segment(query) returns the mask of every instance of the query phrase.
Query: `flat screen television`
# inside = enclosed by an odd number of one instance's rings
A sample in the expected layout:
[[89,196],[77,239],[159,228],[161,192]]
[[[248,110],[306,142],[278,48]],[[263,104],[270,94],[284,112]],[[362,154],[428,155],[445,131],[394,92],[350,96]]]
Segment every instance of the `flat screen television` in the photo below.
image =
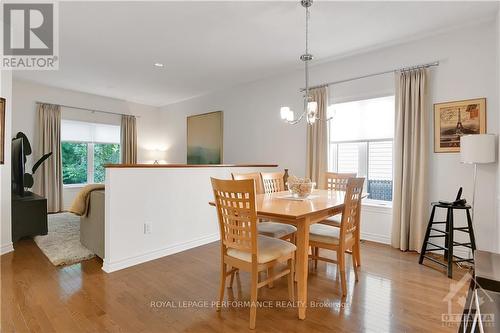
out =
[[16,138],[12,140],[12,192],[21,196],[24,196],[24,172],[25,174],[24,165],[25,167],[24,160],[23,138]]

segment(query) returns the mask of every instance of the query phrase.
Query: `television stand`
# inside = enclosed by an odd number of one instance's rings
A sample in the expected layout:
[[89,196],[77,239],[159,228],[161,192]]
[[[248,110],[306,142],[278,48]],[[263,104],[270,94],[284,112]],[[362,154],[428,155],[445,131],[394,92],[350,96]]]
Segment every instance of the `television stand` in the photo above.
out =
[[31,237],[39,235],[47,235],[48,231],[47,222],[47,199],[31,192],[25,192],[24,196],[12,193],[12,243],[24,237]]

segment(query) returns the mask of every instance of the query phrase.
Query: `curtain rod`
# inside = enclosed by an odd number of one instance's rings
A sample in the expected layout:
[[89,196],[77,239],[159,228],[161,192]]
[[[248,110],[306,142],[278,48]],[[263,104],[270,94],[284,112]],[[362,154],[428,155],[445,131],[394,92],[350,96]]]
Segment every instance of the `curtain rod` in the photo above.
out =
[[88,111],[94,113],[96,112],[110,114],[124,116],[122,115],[129,116],[133,116],[137,118],[140,118],[140,116],[133,115],[129,114],[119,113],[94,109],[85,108],[72,106],[60,104],[50,103],[38,101],[36,101],[36,104],[53,104],[58,105],[62,107],[70,108],[75,109]]
[[[330,82],[310,87],[309,89],[312,89],[329,86],[352,81],[371,77],[386,74],[395,72],[400,71],[407,71],[420,68],[427,68],[437,66],[439,66],[439,60],[434,62],[406,67],[399,68],[385,71],[376,73],[369,74],[357,77],[342,80]],[[301,92],[305,90],[305,88],[301,88],[300,90]]]

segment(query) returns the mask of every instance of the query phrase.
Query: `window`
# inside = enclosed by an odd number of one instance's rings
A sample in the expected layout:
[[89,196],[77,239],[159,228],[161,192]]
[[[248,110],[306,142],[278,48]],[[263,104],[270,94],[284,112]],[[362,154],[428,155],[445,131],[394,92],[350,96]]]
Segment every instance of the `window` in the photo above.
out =
[[98,124],[83,122],[66,120],[62,120],[61,127],[61,137],[63,180],[64,185],[95,183],[102,183],[105,179],[105,164],[120,163],[120,126],[103,124]]
[[66,142],[62,142],[62,155],[63,177],[63,184],[82,184],[87,183],[87,176],[88,162],[87,153],[88,147],[86,143]]
[[329,122],[329,148],[328,167],[330,171],[342,173],[356,173],[361,177],[366,177],[365,189],[369,194],[369,199],[375,200],[392,201],[392,164],[394,121],[394,96],[383,97],[329,105],[328,112],[332,118]]
[[104,182],[105,178],[105,171],[104,164],[114,164],[119,163],[120,159],[120,144],[105,144],[99,143],[94,145],[94,183],[100,183]]

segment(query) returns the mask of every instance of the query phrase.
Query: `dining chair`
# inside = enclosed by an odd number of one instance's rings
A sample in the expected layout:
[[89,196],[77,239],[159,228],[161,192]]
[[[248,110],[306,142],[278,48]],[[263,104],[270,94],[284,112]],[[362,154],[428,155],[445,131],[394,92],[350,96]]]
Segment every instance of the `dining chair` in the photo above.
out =
[[[341,191],[345,192],[346,191],[348,179],[356,177],[356,173],[343,173],[325,172],[325,179],[324,188],[328,190],[337,191]],[[337,214],[321,222],[323,224],[324,224],[336,227],[340,227],[341,219],[341,214]]]
[[325,189],[329,190],[340,191],[346,191],[347,187],[347,183],[349,178],[354,178],[356,177],[356,173],[344,173],[326,172],[325,175],[325,183],[324,185]]
[[[268,191],[276,192],[280,190],[284,191],[284,184],[283,177],[284,173],[278,172],[273,173],[264,173],[261,177],[261,173],[250,173],[242,174],[232,173],[232,177],[234,180],[253,179],[256,185],[256,194],[273,193]],[[264,220],[265,221],[260,220],[260,223],[257,224],[257,232],[261,235],[287,240],[295,244],[297,227],[291,225],[272,221]],[[263,176],[267,181],[268,187],[266,188],[263,183]],[[273,288],[273,284],[271,280],[268,287]],[[270,268],[268,274],[272,275],[272,268]]]
[[[266,236],[283,239],[284,240],[289,240],[295,243],[295,232],[298,230],[293,225],[270,221],[263,221],[257,225],[258,233]],[[244,174],[232,173],[233,180],[254,179],[256,186],[256,194],[270,193],[271,189],[279,189],[283,188],[284,192],[283,173],[278,172],[276,173],[264,173],[267,180],[273,180],[278,186],[269,186],[267,192],[266,190],[260,173],[248,173]],[[281,183],[278,181],[281,175]]]
[[[346,192],[340,227],[335,227],[322,224],[314,224],[310,226],[310,236],[309,244],[312,249],[311,257],[317,268],[317,261],[320,260],[337,264],[339,268],[342,292],[342,297],[346,296],[347,292],[345,266],[345,253],[351,253],[356,282],[358,279],[358,261],[360,257],[360,246],[359,235],[362,193],[363,191],[364,178],[350,178],[347,182]],[[337,260],[319,256],[319,249],[324,249],[336,251],[337,256]]]
[[272,193],[284,191],[286,190],[284,182],[284,172],[262,172],[261,175],[262,180],[265,193]]
[[[250,321],[249,325],[250,329],[255,329],[258,289],[279,278],[288,275],[288,294],[290,301],[294,301],[294,281],[293,283],[295,245],[286,241],[257,234],[257,214],[256,209],[255,186],[253,180],[222,180],[211,178],[212,185],[217,212],[221,239],[221,266],[219,300],[217,307],[219,312],[224,300],[225,284],[228,276],[233,274],[237,269],[251,273]],[[268,276],[263,281],[259,281],[259,273],[282,262],[287,262],[286,267],[278,273]]]
[[253,179],[255,183],[255,193],[256,195],[265,193],[260,173],[259,172],[256,172],[252,173],[232,173],[232,179],[235,180],[240,180]]

